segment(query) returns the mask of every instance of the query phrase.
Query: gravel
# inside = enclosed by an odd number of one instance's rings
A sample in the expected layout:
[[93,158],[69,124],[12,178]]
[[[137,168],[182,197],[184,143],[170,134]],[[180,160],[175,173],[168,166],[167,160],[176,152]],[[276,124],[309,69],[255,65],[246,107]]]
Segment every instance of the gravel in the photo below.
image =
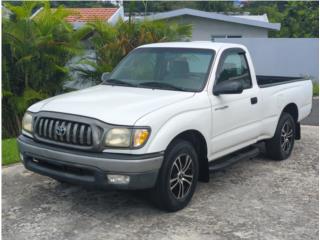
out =
[[280,162],[268,160],[262,155],[252,160],[242,161],[224,170],[211,174],[211,183],[199,183],[192,201],[185,209],[175,213],[166,213],[155,208],[147,199],[145,192],[107,191],[88,189],[82,187],[59,183],[46,177],[35,174],[25,170],[21,164],[3,168],[2,173],[2,235],[3,239],[17,240],[24,239],[42,240],[47,239],[75,239],[79,240],[96,239],[154,239],[174,239],[178,240],[199,239],[233,239],[264,239],[268,240],[283,239],[293,240],[297,239],[318,239],[318,165],[319,155],[318,148],[319,144],[318,127],[304,127],[302,129],[302,140],[296,143],[293,154],[288,160]]

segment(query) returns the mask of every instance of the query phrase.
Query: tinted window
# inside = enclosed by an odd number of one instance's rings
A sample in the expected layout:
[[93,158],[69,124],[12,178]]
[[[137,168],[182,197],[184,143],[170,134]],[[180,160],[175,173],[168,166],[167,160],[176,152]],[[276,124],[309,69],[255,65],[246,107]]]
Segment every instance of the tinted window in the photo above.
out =
[[221,61],[220,66],[218,72],[217,83],[219,83],[225,81],[240,81],[245,89],[250,87],[252,86],[250,73],[249,70],[245,55],[244,53],[232,52],[223,55]]
[[182,48],[142,48],[134,51],[127,56],[117,67],[111,75],[111,79],[117,79],[137,87],[145,87],[151,83],[156,83],[159,85],[152,84],[152,88],[161,88],[159,84],[166,85],[170,85],[186,91],[198,91],[202,90],[207,80],[209,71],[211,67],[211,63],[214,56],[214,50]]
[[156,61],[157,57],[156,53],[148,52],[141,51],[139,54],[131,54],[126,58],[120,64],[112,75],[112,78],[115,78],[121,80],[130,81],[134,82],[135,81],[148,81],[153,78],[156,73]]

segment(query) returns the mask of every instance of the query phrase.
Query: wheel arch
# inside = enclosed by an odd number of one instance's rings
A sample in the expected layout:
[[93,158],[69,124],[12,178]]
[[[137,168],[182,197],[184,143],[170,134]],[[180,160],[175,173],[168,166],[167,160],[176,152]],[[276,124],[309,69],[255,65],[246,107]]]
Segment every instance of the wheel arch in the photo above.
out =
[[[289,114],[293,117],[295,124],[295,130],[296,134],[295,139],[299,139],[301,138],[301,134],[300,123],[298,122],[299,116],[299,111],[297,105],[294,103],[288,103],[283,109],[280,115],[280,116],[284,113],[288,113]],[[278,118],[280,119],[280,117]]]
[[286,105],[283,109],[281,113],[281,114],[285,112],[290,114],[293,118],[295,122],[297,122],[299,117],[299,113],[297,105],[294,103],[290,103]]
[[208,182],[209,180],[209,171],[207,154],[208,152],[208,148],[206,140],[202,133],[197,130],[191,129],[192,130],[187,130],[180,133],[173,138],[170,142],[168,146],[178,139],[182,139],[191,143],[194,147],[197,153],[199,161],[199,180],[204,182]]

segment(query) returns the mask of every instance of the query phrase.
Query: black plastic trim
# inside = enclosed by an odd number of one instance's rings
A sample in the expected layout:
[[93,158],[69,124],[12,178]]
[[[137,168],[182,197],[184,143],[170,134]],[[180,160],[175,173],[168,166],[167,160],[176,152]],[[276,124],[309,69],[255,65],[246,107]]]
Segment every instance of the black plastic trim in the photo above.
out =
[[[280,85],[297,82],[304,81],[310,81],[310,79],[306,79],[298,77],[293,77],[275,76],[265,76],[257,75],[256,77],[258,86],[261,88],[266,88]],[[272,83],[263,83],[263,80],[261,79],[270,79],[270,82]]]
[[152,158],[162,156],[164,155],[164,152],[160,152],[144,154],[124,154],[116,153],[94,152],[89,152],[81,150],[69,149],[64,148],[43,143],[40,143],[35,141],[31,138],[27,137],[23,135],[20,135],[17,139],[28,144],[31,144],[38,147],[52,150],[62,152],[73,154],[78,154],[84,156],[102,158],[114,159],[125,160],[140,160]]
[[[125,175],[130,176],[130,182],[127,184],[109,184],[106,174],[122,174],[118,172],[106,172],[101,170],[97,168],[86,166],[85,165],[60,162],[56,160],[52,160],[45,158],[36,158],[36,162],[33,157],[24,154],[24,159],[23,163],[25,168],[36,173],[50,177],[58,180],[81,185],[97,188],[118,189],[148,189],[154,187],[158,175],[158,171],[154,171],[138,173],[124,173]],[[67,169],[73,168],[78,170],[80,172],[84,170],[85,174],[77,174],[70,171],[63,169]]]

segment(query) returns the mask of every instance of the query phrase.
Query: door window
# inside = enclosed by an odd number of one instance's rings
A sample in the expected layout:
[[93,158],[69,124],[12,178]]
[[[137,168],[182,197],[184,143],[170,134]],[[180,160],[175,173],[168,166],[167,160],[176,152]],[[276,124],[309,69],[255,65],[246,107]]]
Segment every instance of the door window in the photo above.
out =
[[222,56],[220,66],[218,71],[217,80],[216,84],[217,84],[224,81],[239,81],[241,82],[244,89],[247,89],[252,87],[252,82],[248,65],[245,55],[243,52],[239,52],[233,51],[235,52],[230,52],[225,54]]

